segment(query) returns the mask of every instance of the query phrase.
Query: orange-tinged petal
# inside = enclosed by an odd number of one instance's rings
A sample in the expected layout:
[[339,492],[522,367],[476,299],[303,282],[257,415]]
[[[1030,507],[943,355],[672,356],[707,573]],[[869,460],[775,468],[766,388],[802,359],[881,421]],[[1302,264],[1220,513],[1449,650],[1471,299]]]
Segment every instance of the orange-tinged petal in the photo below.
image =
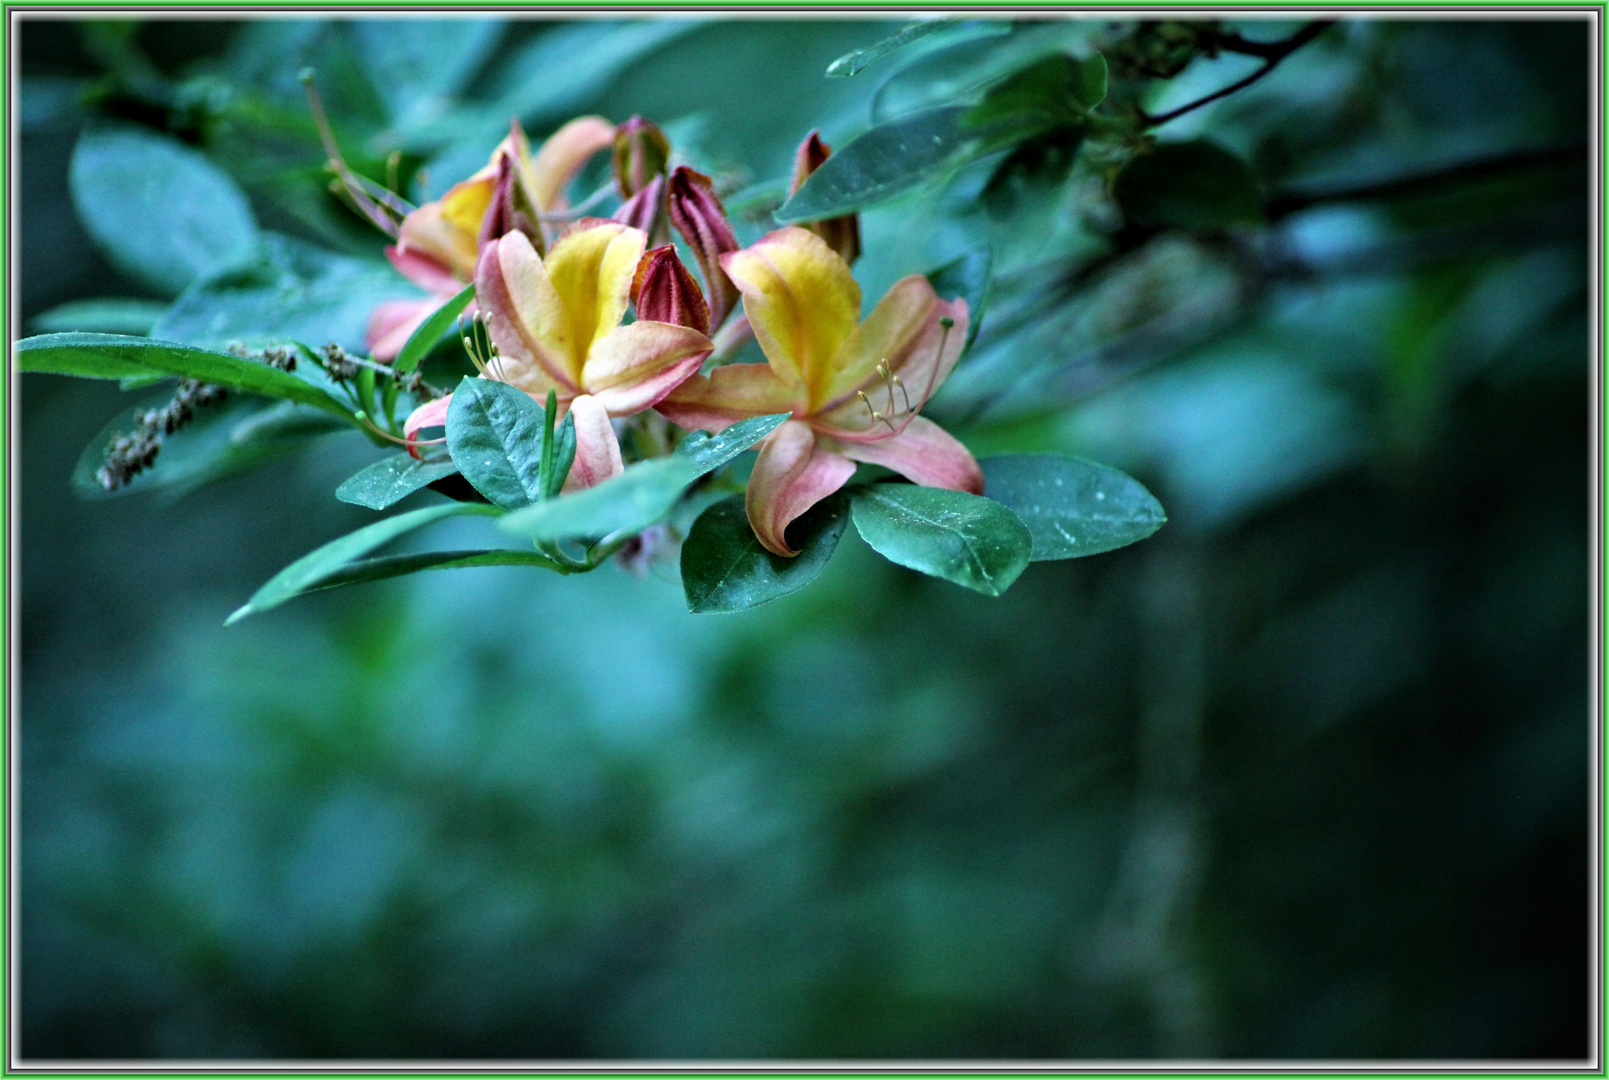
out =
[[573,371],[578,373],[593,342],[614,330],[625,316],[636,267],[646,248],[646,234],[617,222],[599,221],[590,227],[569,233],[556,242],[545,260],[546,273],[568,316],[567,339]]
[[823,377],[839,348],[855,329],[860,317],[861,292],[846,263],[818,237],[803,229],[789,226],[768,235],[749,248],[723,256],[720,263],[743,294],[746,315],[769,362],[783,380],[813,387]]
[[875,369],[880,364],[886,364],[906,382],[903,366],[910,364],[910,349],[929,324],[937,319],[933,309],[939,300],[927,279],[921,275],[911,275],[898,281],[847,338],[822,374],[822,379],[811,387],[813,408],[834,407],[847,397],[853,398],[856,390],[865,390],[876,399],[887,386]]
[[565,187],[595,153],[614,144],[615,126],[599,116],[587,116],[570,121],[550,136],[530,161],[526,173],[528,189],[543,212],[563,209]]
[[624,467],[618,441],[604,406],[590,395],[580,395],[570,403],[570,412],[575,422],[576,448],[574,460],[562,490],[568,492],[589,488],[622,472]]
[[[902,385],[891,388],[874,371],[861,387],[873,404],[870,409],[852,390],[829,402],[811,416],[811,423],[820,431],[848,441],[862,442],[883,439],[901,430],[942,384],[958,360],[965,343],[969,316],[964,299],[948,302],[937,299],[918,333],[887,358],[893,374],[899,375]],[[886,424],[871,416],[872,407],[889,418]],[[942,323],[947,317],[953,324],[947,328]]]
[[552,385],[564,396],[579,390],[579,372],[585,349],[576,350],[566,310],[529,238],[515,231],[486,246],[475,275],[477,301],[491,338],[500,353],[499,370],[504,380],[530,393],[541,394]]
[[852,459],[886,467],[923,486],[939,487],[981,495],[984,488],[984,477],[975,458],[965,446],[932,421],[919,416],[912,419],[899,435],[876,441],[833,444],[838,451]]
[[423,205],[406,215],[400,227],[397,247],[404,253],[418,252],[449,268],[454,273],[466,279],[473,275],[476,262],[478,221],[474,229],[466,231],[450,223],[443,217],[441,203],[431,202]]
[[445,426],[447,412],[453,395],[449,394],[419,406],[408,416],[404,424],[404,436],[408,452],[416,458],[420,458],[416,445],[416,436],[419,431],[428,428]]
[[801,421],[788,421],[763,440],[748,485],[745,502],[749,522],[761,544],[776,555],[789,558],[798,554],[785,541],[786,526],[819,501],[841,488],[855,472],[855,464],[843,455],[817,447],[815,433]]
[[640,321],[616,329],[594,343],[582,372],[581,388],[598,400],[611,416],[631,415],[654,405],[697,371],[714,346],[707,336],[691,328],[663,322]]
[[417,249],[404,249],[400,246],[390,246],[385,249],[386,256],[396,270],[411,282],[438,296],[452,296],[462,289],[473,272],[473,264],[462,277],[452,267]]
[[767,364],[735,364],[715,368],[709,376],[693,375],[656,405],[657,411],[676,424],[688,430],[701,429],[716,434],[735,422],[754,416],[805,412],[803,389],[783,383]]

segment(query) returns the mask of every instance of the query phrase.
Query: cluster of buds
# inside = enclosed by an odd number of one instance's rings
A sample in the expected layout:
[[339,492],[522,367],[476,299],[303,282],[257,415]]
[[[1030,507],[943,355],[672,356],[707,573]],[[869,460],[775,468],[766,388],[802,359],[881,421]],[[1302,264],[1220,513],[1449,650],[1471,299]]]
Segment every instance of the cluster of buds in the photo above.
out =
[[95,478],[104,490],[113,491],[129,483],[157,459],[165,438],[186,426],[194,417],[196,409],[224,401],[229,394],[225,388],[189,379],[180,382],[172,399],[164,407],[144,411],[137,418],[138,423],[134,431],[114,439],[107,449],[105,461]]
[[347,382],[356,378],[359,372],[359,365],[349,358],[345,351],[339,344],[332,341],[326,344],[315,354],[321,366],[331,379],[339,383]]
[[295,372],[297,364],[296,350],[282,346],[271,346],[259,351],[253,351],[240,342],[232,342],[225,348],[229,354],[243,359],[249,359],[286,372]]

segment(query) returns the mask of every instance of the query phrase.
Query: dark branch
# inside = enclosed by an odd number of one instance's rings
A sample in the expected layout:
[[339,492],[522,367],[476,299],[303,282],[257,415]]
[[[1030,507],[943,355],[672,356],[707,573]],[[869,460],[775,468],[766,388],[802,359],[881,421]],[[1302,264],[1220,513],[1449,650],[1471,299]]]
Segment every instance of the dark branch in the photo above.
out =
[[1229,51],[1261,56],[1265,64],[1248,76],[1213,93],[1165,113],[1154,116],[1141,112],[1140,117],[1146,127],[1158,126],[1239,91],[1266,77],[1290,55],[1312,40],[1335,22],[1335,20],[1316,20],[1290,37],[1277,42],[1265,43],[1248,42],[1243,39],[1233,38],[1240,48],[1225,48]]

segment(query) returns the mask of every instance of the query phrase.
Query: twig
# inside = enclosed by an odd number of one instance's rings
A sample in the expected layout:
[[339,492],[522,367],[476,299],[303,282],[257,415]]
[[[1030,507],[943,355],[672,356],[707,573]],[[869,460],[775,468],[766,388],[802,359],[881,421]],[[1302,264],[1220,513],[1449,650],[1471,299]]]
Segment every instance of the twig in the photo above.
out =
[[1139,115],[1146,128],[1158,126],[1239,91],[1257,82],[1269,74],[1290,55],[1312,40],[1336,21],[1320,20],[1311,23],[1295,34],[1279,42],[1263,43],[1249,42],[1237,37],[1233,38],[1234,48],[1224,46],[1229,51],[1261,56],[1265,64],[1248,76],[1213,93],[1165,113],[1154,116],[1141,111]]

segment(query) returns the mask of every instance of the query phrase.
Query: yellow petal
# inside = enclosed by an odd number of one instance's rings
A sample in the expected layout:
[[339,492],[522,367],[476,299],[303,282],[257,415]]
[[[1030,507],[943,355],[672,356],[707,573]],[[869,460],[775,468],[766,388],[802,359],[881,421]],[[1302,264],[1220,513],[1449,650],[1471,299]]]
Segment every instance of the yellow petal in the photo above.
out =
[[886,385],[875,369],[880,364],[887,364],[891,371],[905,377],[900,365],[907,363],[912,343],[936,317],[933,313],[938,299],[930,283],[921,275],[912,275],[898,281],[843,343],[818,381],[812,385],[811,408],[829,407],[863,389],[876,399],[886,398]]
[[550,136],[530,161],[526,173],[526,184],[542,212],[563,208],[565,187],[593,154],[614,144],[615,127],[602,117],[588,116],[570,121]]
[[496,182],[495,170],[488,171],[489,167],[469,179],[454,185],[440,200],[442,218],[448,225],[466,234],[472,246],[477,239],[482,221],[491,202]]
[[592,343],[617,328],[627,309],[633,276],[647,244],[644,232],[614,222],[604,222],[569,234],[554,244],[545,261],[547,276],[567,311],[574,370],[578,375]]
[[475,228],[466,232],[444,219],[441,202],[425,203],[406,215],[401,225],[397,245],[402,252],[419,252],[434,259],[465,279],[473,275],[477,257],[478,220]]
[[513,232],[488,245],[475,274],[477,304],[500,355],[496,368],[502,379],[529,393],[540,394],[551,386],[559,388],[561,396],[578,392],[584,349],[576,350],[566,308],[529,240],[523,233]]
[[720,263],[743,294],[745,311],[769,363],[783,381],[813,388],[829,371],[831,360],[859,322],[861,293],[844,260],[815,235],[797,227],[788,227],[769,234],[749,248],[723,256]]
[[[890,349],[886,356],[891,374],[899,376],[901,384],[892,386],[874,371],[858,386],[845,388],[843,392],[825,402],[812,413],[809,421],[818,431],[850,441],[860,442],[887,438],[902,428],[940,387],[959,358],[966,339],[969,317],[964,298],[951,301],[935,300],[913,335],[891,335],[883,339]],[[888,419],[886,423],[871,415],[872,408]],[[870,334],[858,343],[869,350]],[[855,390],[864,392],[872,405],[861,400]],[[869,352],[862,355],[862,363],[874,353]],[[942,324],[946,317],[952,322],[948,328]],[[912,279],[905,279],[891,293]]]

